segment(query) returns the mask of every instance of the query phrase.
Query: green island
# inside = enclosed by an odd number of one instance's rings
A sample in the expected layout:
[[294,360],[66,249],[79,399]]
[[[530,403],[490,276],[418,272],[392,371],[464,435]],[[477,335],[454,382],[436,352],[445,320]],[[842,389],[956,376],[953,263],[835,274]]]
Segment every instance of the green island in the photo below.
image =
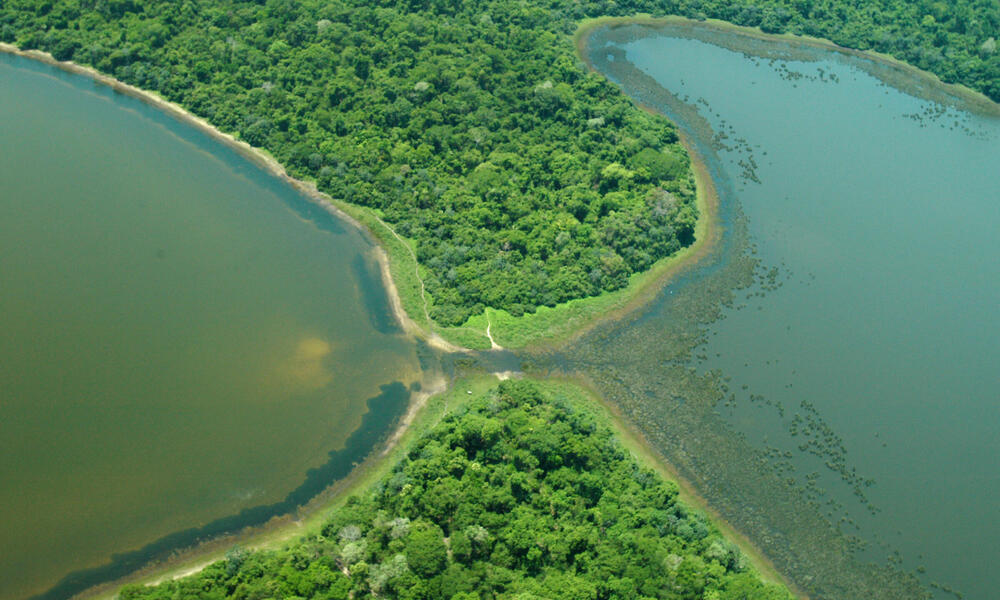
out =
[[[846,47],[883,53],[1000,101],[1000,55],[996,51],[1000,6],[990,0],[852,5],[842,1],[551,2],[544,5],[508,2],[207,2],[145,4],[123,0],[9,1],[0,6],[0,42],[86,66],[176,105],[249,146],[370,231],[384,249],[401,316],[422,336],[440,336],[450,348],[528,347],[563,342],[596,322],[626,313],[701,255],[716,238],[712,183],[692,148],[668,120],[637,107],[614,85],[582,68],[573,43],[581,24],[609,17],[675,15],[757,28],[764,33],[815,36]],[[369,471],[341,489],[332,509],[314,516],[292,542],[270,540],[259,552],[233,548],[221,559],[182,579],[122,588],[121,598],[712,598],[789,598],[787,586],[752,549],[679,500],[677,485],[664,480],[652,453],[638,462],[607,425],[615,420],[574,385],[530,380],[495,383],[488,379],[455,382],[451,391],[432,398],[389,458],[368,459]]]
[[782,585],[762,581],[743,553],[704,517],[678,500],[678,487],[635,459],[577,387],[559,383],[512,380],[478,384],[476,396],[464,401],[465,381],[453,399],[452,409],[412,442],[391,470],[357,495],[352,495],[313,532],[280,549],[252,552],[236,548],[195,575],[150,586],[132,584],[119,591],[121,599],[214,598],[302,598],[339,599],[373,597],[474,599],[479,598],[681,598],[783,600],[791,597]]

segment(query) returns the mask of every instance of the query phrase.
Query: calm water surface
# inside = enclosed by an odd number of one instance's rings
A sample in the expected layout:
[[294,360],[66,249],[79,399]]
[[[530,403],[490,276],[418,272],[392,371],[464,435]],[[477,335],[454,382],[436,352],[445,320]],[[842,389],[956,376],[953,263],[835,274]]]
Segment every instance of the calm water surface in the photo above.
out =
[[[862,555],[874,561],[896,560],[905,571],[927,568],[920,580],[954,588],[969,598],[991,598],[1000,587],[1000,464],[1000,120],[933,103],[889,87],[865,71],[861,61],[829,53],[810,60],[769,60],[702,41],[637,30],[633,39],[616,44],[627,60],[689,105],[710,124],[726,182],[749,221],[749,230],[764,268],[777,267],[773,290],[752,289],[711,328],[701,369],[718,368],[728,377],[737,400],[717,408],[735,428],[761,447],[790,452],[795,476],[846,531],[870,542]],[[809,439],[801,433],[808,418],[821,418],[843,445],[850,482],[800,446]],[[862,479],[874,480],[870,487],[860,486],[865,502],[854,491]]]
[[[304,484],[307,471],[325,464],[361,424],[370,399],[393,397],[392,412],[405,406],[407,386],[421,377],[414,345],[395,330],[366,239],[231,151],[133,99],[115,94],[89,81],[23,59],[0,56],[0,326],[0,598],[20,598],[47,590],[69,572],[105,564],[114,553],[134,550],[171,533],[206,524],[250,507],[276,503]],[[369,417],[369,428],[384,429],[396,412]]]

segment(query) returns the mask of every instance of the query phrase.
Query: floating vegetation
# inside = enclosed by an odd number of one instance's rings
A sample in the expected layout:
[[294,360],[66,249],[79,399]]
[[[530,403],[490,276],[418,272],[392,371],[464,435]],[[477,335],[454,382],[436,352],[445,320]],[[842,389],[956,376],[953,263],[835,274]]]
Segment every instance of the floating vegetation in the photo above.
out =
[[[753,301],[779,289],[793,275],[781,267],[763,266],[748,235],[746,220],[735,201],[733,183],[759,182],[754,147],[724,122],[715,130],[704,116],[713,114],[707,100],[677,97],[628,61],[620,45],[650,35],[650,28],[626,27],[596,29],[590,36],[591,62],[641,104],[659,108],[680,125],[702,155],[722,197],[720,215],[726,237],[697,271],[668,286],[652,304],[630,316],[594,329],[568,349],[530,357],[536,370],[569,372],[586,379],[646,436],[647,440],[728,520],[736,524],[804,591],[813,598],[930,598],[930,594],[913,574],[903,570],[899,561],[870,562],[870,541],[860,536],[860,526],[825,488],[839,479],[873,515],[878,512],[865,493],[875,482],[851,466],[844,442],[807,398],[792,407],[743,387],[751,405],[774,411],[798,446],[784,448],[765,442],[762,448],[732,428],[722,413],[736,410],[741,401],[722,371],[697,367],[709,354],[702,345],[710,338],[708,326],[724,316],[724,310],[746,307],[737,298]],[[721,173],[719,153],[738,153],[733,162],[741,169],[737,182],[730,181]],[[745,52],[768,59],[773,47],[747,37]],[[680,26],[654,30],[680,37],[703,37],[700,29]],[[817,70],[816,75],[788,70],[788,79],[810,78],[837,83],[836,75]],[[804,474],[798,472],[805,458],[821,468]],[[736,36],[721,36],[731,50]],[[890,556],[898,556],[887,544],[880,544]],[[777,360],[760,357],[760,363],[777,364]],[[783,60],[793,57],[789,53],[771,58]],[[720,35],[710,31],[704,37]]]

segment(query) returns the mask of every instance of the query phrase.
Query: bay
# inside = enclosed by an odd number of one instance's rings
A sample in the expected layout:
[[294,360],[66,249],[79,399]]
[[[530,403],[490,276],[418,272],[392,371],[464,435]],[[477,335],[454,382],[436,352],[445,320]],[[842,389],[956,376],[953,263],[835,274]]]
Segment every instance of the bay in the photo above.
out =
[[0,598],[20,598],[44,592],[63,579],[56,598],[181,545],[290,510],[324,488],[366,454],[406,407],[410,387],[422,379],[417,346],[394,325],[369,239],[221,143],[143,103],[82,78],[20,57],[0,57],[0,364]]
[[[1000,583],[992,566],[1000,557],[1000,505],[995,500],[1000,490],[1000,383],[996,366],[1000,357],[1000,237],[1000,119],[947,89],[865,57],[694,26],[644,27],[635,25],[592,34],[589,54],[596,65],[639,101],[674,117],[704,151],[725,203],[745,217],[749,255],[759,263],[756,285],[736,293],[706,328],[692,364],[702,373],[719,373],[724,383],[713,412],[730,430],[770,460],[780,478],[792,478],[802,493],[802,508],[822,515],[833,529],[860,542],[852,553],[860,564],[884,564],[912,575],[939,598],[954,589],[970,598],[988,598]],[[832,574],[817,597],[836,597]],[[813,576],[799,572],[792,575],[808,589]],[[663,321],[647,318],[632,327],[663,326]],[[748,514],[770,508],[747,505]],[[774,526],[772,536],[790,534]]]

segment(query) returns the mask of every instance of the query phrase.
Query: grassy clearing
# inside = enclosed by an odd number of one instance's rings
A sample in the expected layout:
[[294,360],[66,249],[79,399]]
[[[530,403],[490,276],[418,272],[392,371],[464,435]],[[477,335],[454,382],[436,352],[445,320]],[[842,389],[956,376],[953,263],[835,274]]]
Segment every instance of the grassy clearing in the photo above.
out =
[[430,322],[425,314],[421,282],[418,276],[417,263],[414,257],[415,249],[412,242],[397,238],[379,217],[370,209],[334,199],[335,206],[349,215],[363,225],[373,236],[388,256],[390,272],[403,309],[413,322],[422,327],[430,327]]

